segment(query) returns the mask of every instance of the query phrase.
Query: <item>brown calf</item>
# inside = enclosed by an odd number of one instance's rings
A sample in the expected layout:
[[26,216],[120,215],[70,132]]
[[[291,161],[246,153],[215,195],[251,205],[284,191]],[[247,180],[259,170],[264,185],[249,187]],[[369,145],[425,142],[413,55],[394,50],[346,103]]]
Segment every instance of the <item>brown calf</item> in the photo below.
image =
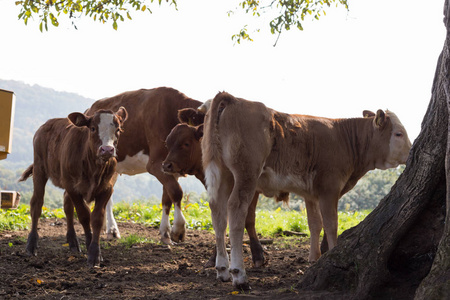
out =
[[[309,261],[315,261],[320,257],[319,240],[320,231],[324,228],[329,248],[334,248],[337,240],[337,206],[339,198],[351,189],[366,172],[375,168],[384,169],[395,167],[406,162],[411,145],[404,127],[393,113],[379,110],[376,114],[364,111],[365,118],[343,119],[332,119],[300,115],[289,115],[267,108],[264,104],[237,98],[224,92],[217,95],[213,100],[205,119],[204,132],[202,143],[203,161],[213,223],[216,234],[217,255],[216,266],[218,278],[224,281],[230,280],[230,270],[233,280],[233,285],[239,288],[249,288],[242,258],[242,239],[247,211],[255,192],[260,192],[267,196],[284,198],[287,192],[293,192],[303,197],[306,204],[309,228],[311,233]],[[227,219],[230,226],[231,262],[230,268],[224,241]]]
[[[44,198],[45,186],[49,178],[57,186],[65,190],[64,197],[64,207],[67,218],[67,240],[72,250],[80,250],[73,224],[73,214],[75,205],[79,220],[84,229],[88,251],[88,265],[93,266],[99,263],[101,259],[99,243],[100,233],[104,220],[105,207],[112,193],[115,180],[116,156],[116,148],[123,124],[127,118],[127,111],[122,107],[115,112],[108,110],[102,110],[89,117],[81,113],[72,113],[66,118],[51,119],[39,128],[35,134],[33,142],[34,148],[34,162],[21,176],[20,181],[25,181],[28,177],[33,176],[34,190],[30,203],[30,212],[32,220],[31,232],[28,237],[26,249],[30,255],[37,255],[38,231],[38,222],[41,214]],[[91,215],[88,203],[95,201],[95,207]]]

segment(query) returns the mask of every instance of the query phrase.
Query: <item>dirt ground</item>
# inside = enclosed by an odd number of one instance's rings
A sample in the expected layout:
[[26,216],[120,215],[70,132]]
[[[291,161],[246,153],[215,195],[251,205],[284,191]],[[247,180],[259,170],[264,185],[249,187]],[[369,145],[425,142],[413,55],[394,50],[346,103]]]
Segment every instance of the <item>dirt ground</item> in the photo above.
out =
[[102,254],[104,260],[98,268],[87,268],[86,257],[86,250],[81,226],[77,222],[76,229],[83,249],[82,253],[73,253],[67,248],[65,237],[66,224],[64,219],[40,219],[38,256],[34,257],[27,256],[25,250],[28,231],[0,231],[0,299],[191,299],[256,298],[297,298],[302,294],[295,288],[302,275],[310,265],[307,261],[309,245],[306,237],[285,238],[281,237],[273,239],[273,244],[264,245],[268,262],[264,268],[257,269],[252,267],[250,248],[246,245],[244,256],[247,272],[252,289],[250,292],[233,292],[232,283],[217,281],[214,268],[203,268],[214,248],[214,235],[210,232],[189,230],[185,242],[172,246],[160,245],[158,229],[139,224],[118,223],[123,238],[132,234],[147,238],[153,242],[134,245],[130,249],[116,240],[107,242],[102,235]]

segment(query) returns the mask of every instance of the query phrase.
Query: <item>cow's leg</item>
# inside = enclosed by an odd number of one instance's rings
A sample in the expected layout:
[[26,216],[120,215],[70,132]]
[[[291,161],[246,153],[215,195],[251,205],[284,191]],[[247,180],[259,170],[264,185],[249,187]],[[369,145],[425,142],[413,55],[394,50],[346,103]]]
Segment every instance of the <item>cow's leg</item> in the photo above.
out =
[[[181,210],[181,202],[183,194],[181,187],[174,176],[163,173],[162,168],[162,161],[157,157],[165,157],[167,153],[163,155],[157,155],[155,149],[149,160],[147,167],[148,172],[156,177],[160,181],[163,186],[163,195],[162,199],[163,213],[160,227],[161,241],[167,244],[171,243],[169,236],[173,241],[178,242],[184,241],[185,237],[185,219]],[[170,226],[168,218],[172,203],[174,204],[175,209],[173,226],[170,234]]]
[[30,201],[30,213],[32,221],[31,230],[28,236],[26,250],[29,255],[37,256],[37,245],[39,237],[38,232],[38,222],[41,215],[43,203],[44,202],[45,186],[48,180],[47,176],[44,173],[44,167],[34,164],[33,169],[33,181],[34,187],[33,194]]
[[323,226],[325,234],[324,235],[324,239],[326,238],[328,246],[328,250],[332,249],[336,246],[337,242],[337,234],[338,222],[337,207],[338,197],[331,195],[327,197],[320,197],[320,207],[321,213],[323,220]]
[[81,250],[79,244],[74,227],[74,206],[72,200],[66,191],[65,193],[64,191],[64,210],[66,217],[67,225],[67,229],[66,238],[69,245],[70,250],[74,252],[81,252]]
[[215,232],[216,242],[216,259],[215,264],[217,272],[217,278],[222,281],[229,281],[231,278],[229,271],[229,257],[226,248],[226,239],[227,217],[228,213],[227,208],[228,199],[233,186],[233,181],[232,177],[219,174],[219,171],[217,167],[209,167],[214,171],[210,172],[208,170],[207,173],[215,173],[213,177],[217,178],[211,185],[208,189],[210,207],[213,227]]
[[181,209],[181,198],[180,201],[178,201],[174,202],[174,219],[171,233],[171,237],[173,241],[178,242],[183,242],[185,239],[186,229],[185,227],[186,221]]
[[120,232],[113,214],[113,205],[114,205],[113,201],[113,197],[111,195],[111,197],[107,203],[106,208],[106,228],[107,240],[118,239],[122,238],[121,237]]
[[[255,193],[254,197],[251,204],[248,209],[247,218],[246,217],[245,227],[249,236],[250,240],[250,245],[254,266],[258,268],[263,266],[265,262],[264,255],[264,251],[258,237],[255,227],[255,212],[259,196],[259,193]],[[215,266],[217,252],[215,247],[213,253],[204,266],[206,268]]]
[[243,258],[243,237],[245,224],[249,207],[255,194],[257,176],[252,174],[243,178],[241,177],[241,173],[235,174],[235,183],[228,202],[229,230],[231,249],[231,264],[230,269],[233,279],[233,286],[238,289],[248,290],[250,288],[248,282],[245,270]]
[[91,225],[93,233],[91,242],[88,249],[88,265],[92,267],[98,265],[102,260],[100,246],[100,237],[105,216],[106,205],[112,194],[112,188],[100,194],[95,197],[95,206],[92,212],[91,217]]
[[91,217],[90,208],[81,195],[74,193],[67,193],[75,207],[77,213],[78,219],[83,228],[85,234],[86,244],[86,248],[88,248],[91,243],[92,239],[92,234],[90,224]]
[[259,193],[255,193],[253,197],[252,201],[249,207],[248,206],[248,211],[245,223],[245,227],[249,236],[250,241],[250,245],[254,266],[258,268],[264,266],[264,251],[259,240],[255,227],[255,220],[256,214],[255,214],[257,203],[258,203]]
[[322,222],[322,218],[318,199],[312,198],[306,198],[305,201],[307,213],[308,225],[310,232],[310,249],[308,261],[312,262],[316,261],[321,255],[320,248],[319,243],[320,245],[320,233],[323,227]]
[[166,191],[164,187],[163,186],[162,205],[162,216],[160,226],[160,234],[161,242],[165,244],[172,244],[172,241],[170,236],[171,228],[169,218],[170,211],[172,204],[172,202]]

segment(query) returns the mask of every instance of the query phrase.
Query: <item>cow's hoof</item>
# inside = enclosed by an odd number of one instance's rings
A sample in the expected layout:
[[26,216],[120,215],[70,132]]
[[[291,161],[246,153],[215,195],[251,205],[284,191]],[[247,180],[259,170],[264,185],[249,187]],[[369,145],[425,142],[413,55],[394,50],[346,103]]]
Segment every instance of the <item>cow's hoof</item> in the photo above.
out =
[[37,251],[35,250],[31,250],[27,249],[26,252],[28,256],[37,256]]
[[74,253],[80,253],[81,251],[80,247],[76,246],[73,246],[75,247],[70,246],[70,251]]
[[178,233],[172,232],[171,233],[171,239],[175,242],[177,243],[184,242],[185,238],[185,232]]
[[223,266],[224,267],[217,267],[216,265],[217,275],[217,279],[218,279],[223,282],[227,282],[231,281],[231,276],[227,267]]
[[88,256],[88,258],[87,263],[88,267],[94,268],[96,267],[100,267],[100,262],[104,261],[101,255],[99,256],[95,256],[97,257],[92,258]]
[[120,232],[115,228],[107,232],[107,236],[106,239],[109,240],[120,239],[121,237]]
[[245,270],[237,268],[233,268],[235,269],[230,269],[233,279],[233,287],[237,289],[247,291],[251,289],[248,283],[248,282]]
[[265,253],[263,248],[259,241],[260,240],[251,239],[250,241],[250,245],[252,256],[253,263],[255,268],[259,268],[264,266],[266,263],[264,256]]
[[26,251],[28,256],[37,256],[37,246],[33,245],[29,243],[27,243]]
[[88,252],[88,258],[87,262],[89,267],[95,267],[100,266],[100,263],[102,260],[101,252],[98,243],[94,242],[92,242],[89,247]]
[[76,237],[72,238],[69,238],[68,236],[67,241],[68,242],[70,251],[75,253],[77,252],[81,252],[81,249],[79,245],[78,239]]
[[161,238],[161,243],[167,245],[172,245],[174,244],[171,239],[171,238],[163,236]]
[[38,245],[37,247],[38,241],[38,234],[36,233],[30,232],[30,234],[28,236],[26,248],[26,251],[29,256],[37,256],[37,251]]
[[174,220],[173,226],[171,230],[171,237],[174,242],[183,242],[185,239],[186,231],[185,224],[184,220],[183,222],[177,222]]
[[265,264],[264,258],[263,260],[255,260],[254,263],[254,267],[256,268],[260,268],[264,266]]

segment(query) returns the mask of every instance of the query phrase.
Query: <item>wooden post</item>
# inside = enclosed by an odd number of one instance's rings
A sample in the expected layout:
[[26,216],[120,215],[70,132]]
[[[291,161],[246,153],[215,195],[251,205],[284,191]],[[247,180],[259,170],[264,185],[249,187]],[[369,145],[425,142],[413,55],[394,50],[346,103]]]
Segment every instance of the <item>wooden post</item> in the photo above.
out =
[[[0,160],[7,158],[7,155],[11,153],[12,146],[13,130],[14,119],[15,105],[15,96],[13,92],[0,89]],[[17,208],[20,198],[20,194],[14,191],[0,191],[0,204],[2,209]]]
[[0,89],[0,160],[5,159],[9,153],[11,153],[12,146],[13,128],[14,119],[15,103],[15,96],[13,92]]

